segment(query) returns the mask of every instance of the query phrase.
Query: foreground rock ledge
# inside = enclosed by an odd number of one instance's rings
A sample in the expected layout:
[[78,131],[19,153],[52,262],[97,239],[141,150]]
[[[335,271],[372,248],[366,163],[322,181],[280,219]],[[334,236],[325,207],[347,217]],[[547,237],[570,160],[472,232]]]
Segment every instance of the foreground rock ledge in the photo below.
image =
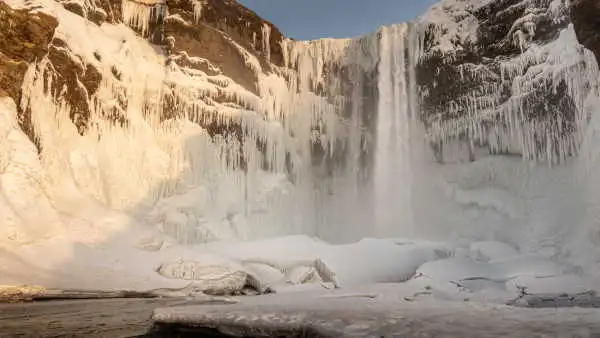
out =
[[600,310],[575,308],[549,309],[527,309],[471,303],[420,301],[416,302],[375,300],[368,297],[354,296],[326,299],[315,297],[294,298],[286,301],[285,297],[260,297],[263,302],[250,300],[234,305],[194,306],[182,306],[156,309],[153,315],[154,325],[153,329],[154,335],[163,337],[192,335],[201,333],[209,336],[234,337],[270,337],[275,336],[298,337],[368,337],[398,336],[405,337],[503,337],[598,337],[600,333]]

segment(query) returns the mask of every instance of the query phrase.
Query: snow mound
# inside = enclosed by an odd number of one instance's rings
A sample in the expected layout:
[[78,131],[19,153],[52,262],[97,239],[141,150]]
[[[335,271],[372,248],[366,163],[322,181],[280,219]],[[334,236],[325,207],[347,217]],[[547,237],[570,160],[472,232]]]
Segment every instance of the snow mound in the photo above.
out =
[[347,286],[374,283],[403,282],[411,278],[423,263],[441,258],[440,251],[431,246],[415,244],[399,245],[390,240],[382,239],[366,239],[353,244],[334,246],[325,251],[321,256],[326,265],[334,272],[340,285]]
[[157,271],[161,275],[165,277],[174,279],[193,280],[194,284],[198,291],[201,291],[207,294],[233,294],[241,291],[247,283],[247,274],[242,267],[233,262],[221,259],[215,260],[215,257],[205,257],[208,259],[195,261],[186,261],[180,260],[161,264]]
[[304,283],[310,281],[318,281],[338,283],[340,287],[373,283],[402,282],[411,278],[419,266],[426,262],[447,257],[451,254],[448,244],[429,242],[404,242],[396,243],[396,239],[364,239],[355,243],[339,245],[333,245],[305,236],[290,236],[250,242],[230,242],[214,243],[203,246],[206,250],[234,259],[238,259],[245,264],[260,265],[267,265],[283,273],[277,278],[284,278],[290,284]]

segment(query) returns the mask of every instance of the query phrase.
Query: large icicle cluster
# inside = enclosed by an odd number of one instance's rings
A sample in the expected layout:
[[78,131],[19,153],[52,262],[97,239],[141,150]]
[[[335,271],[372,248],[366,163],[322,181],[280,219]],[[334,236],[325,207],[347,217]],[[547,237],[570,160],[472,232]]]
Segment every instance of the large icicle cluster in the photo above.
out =
[[[139,31],[144,36],[150,34],[151,23],[156,21],[166,16],[166,4],[164,0],[122,0],[122,7],[121,9],[124,23]],[[199,18],[201,14],[201,5],[199,4],[194,6],[194,17]]]
[[[314,233],[334,213],[315,196],[330,196],[326,190],[315,189],[319,184],[311,166],[321,158],[334,163],[335,154],[351,147],[349,159],[361,155],[364,131],[358,112],[352,122],[340,113],[343,106],[340,89],[332,89],[325,95],[316,95],[336,78],[325,74],[327,66],[351,64],[346,57],[348,41],[317,42],[313,44],[289,43],[288,67],[266,74],[256,57],[232,41],[246,60],[246,66],[257,73],[259,96],[249,92],[224,75],[209,75],[203,71],[180,66],[155,50],[153,46],[130,30],[111,25],[92,26],[59,6],[48,6],[47,10],[60,19],[57,33],[70,45],[70,57],[92,65],[102,73],[102,80],[96,93],[88,98],[91,109],[88,126],[82,136],[70,121],[70,108],[58,90],[53,90],[51,62],[45,57],[29,69],[23,87],[22,110],[29,111],[42,152],[41,156],[46,178],[58,195],[65,185],[90,196],[108,207],[139,215],[184,242],[193,243],[215,238],[257,236],[276,233],[305,232]],[[123,17],[127,24],[147,36],[150,21],[156,14],[148,4],[123,0]],[[209,135],[210,125],[236,129],[240,132]],[[355,163],[336,164],[336,170],[355,171]],[[341,172],[334,175],[332,186],[340,187],[345,174]],[[294,189],[286,189],[281,180],[294,182]],[[269,41],[269,31],[265,29],[263,41]],[[358,185],[353,178],[350,187]],[[220,102],[224,96],[229,103]]]
[[[413,212],[421,229],[432,228],[431,233],[470,238],[493,238],[513,243],[523,250],[534,252],[548,251],[557,256],[566,257],[588,268],[600,261],[597,221],[599,200],[595,180],[597,165],[597,141],[594,135],[597,128],[600,75],[596,58],[579,43],[569,16],[569,2],[561,0],[522,1],[448,0],[435,6],[417,22],[421,42],[416,51],[420,55],[417,70],[421,102],[421,119],[437,161],[448,164],[428,170],[428,174],[439,178],[437,193],[444,193],[444,198],[437,196],[432,184],[425,181],[413,180]],[[515,161],[515,157],[494,155],[512,155],[530,162],[525,164]],[[581,164],[587,174],[573,168],[573,163]],[[548,163],[549,168],[540,167],[536,162]]]
[[[552,163],[561,163],[578,152],[582,137],[590,112],[585,103],[591,97],[598,96],[598,68],[593,53],[583,48],[578,42],[572,25],[565,26],[551,42],[533,40],[538,22],[550,22],[559,26],[564,22],[568,6],[562,0],[539,2],[523,1],[506,10],[489,15],[508,16],[504,12],[515,11],[524,6],[523,15],[516,19],[503,40],[494,43],[508,51],[517,48],[516,55],[498,56],[493,59],[476,56],[478,52],[472,45],[477,42],[477,21],[473,14],[489,2],[457,2],[449,9],[441,5],[435,7],[422,18],[421,26],[429,28],[422,35],[429,45],[421,61],[425,65],[431,63],[432,58],[442,58],[437,71],[447,72],[452,67],[460,77],[460,83],[455,88],[463,86],[466,90],[446,99],[435,109],[435,113],[425,112],[424,118],[428,126],[432,143],[451,146],[456,139],[466,140],[472,157],[475,146],[484,146],[492,153],[511,153],[518,154],[529,160]],[[432,97],[431,89],[436,90],[436,96],[443,96],[445,88],[438,89],[437,76],[433,75],[433,82],[422,85],[422,97]],[[464,13],[459,12],[466,6],[471,9]],[[464,18],[458,21],[454,16]]]

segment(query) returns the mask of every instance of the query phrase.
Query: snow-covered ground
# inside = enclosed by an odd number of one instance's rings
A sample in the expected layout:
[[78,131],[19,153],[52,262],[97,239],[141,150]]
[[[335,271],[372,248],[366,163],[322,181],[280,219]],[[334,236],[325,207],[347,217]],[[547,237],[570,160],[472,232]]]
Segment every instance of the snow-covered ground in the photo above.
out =
[[452,302],[426,299],[418,301],[404,299],[397,291],[397,284],[373,286],[347,292],[304,292],[292,295],[271,295],[260,298],[244,299],[240,304],[179,306],[155,309],[153,317],[154,322],[192,327],[216,328],[222,332],[251,336],[267,336],[290,332],[290,336],[298,332],[330,337],[491,337],[596,337],[600,330],[598,309],[524,309],[498,305],[467,302]]

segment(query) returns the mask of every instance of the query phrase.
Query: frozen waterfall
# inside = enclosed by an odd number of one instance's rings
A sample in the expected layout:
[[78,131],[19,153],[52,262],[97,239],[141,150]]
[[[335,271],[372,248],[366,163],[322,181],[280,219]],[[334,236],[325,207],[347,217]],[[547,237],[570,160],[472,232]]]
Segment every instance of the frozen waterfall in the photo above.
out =
[[[266,70],[256,56],[237,45],[247,67],[258,75],[257,94],[221,74],[213,75],[180,66],[125,26],[89,25],[57,4],[47,10],[60,19],[57,34],[71,46],[72,57],[101,71],[102,81],[97,92],[86,99],[92,110],[87,129],[82,133],[72,123],[71,109],[52,82],[50,61],[45,57],[28,69],[23,88],[22,111],[30,111],[41,156],[37,163],[8,162],[10,167],[19,165],[37,169],[23,192],[32,196],[0,195],[18,214],[27,214],[26,206],[18,201],[43,200],[53,227],[18,227],[19,222],[32,223],[27,217],[11,216],[11,228],[24,243],[55,234],[84,218],[76,213],[100,209],[122,212],[132,218],[128,222],[139,223],[189,244],[221,239],[248,239],[298,233],[318,236],[337,243],[365,237],[420,237],[465,240],[502,240],[529,251],[550,247],[559,255],[568,241],[600,231],[595,223],[597,194],[593,188],[579,189],[573,162],[583,162],[593,174],[594,130],[598,116],[598,67],[592,54],[579,46],[571,27],[565,28],[556,40],[543,46],[531,46],[518,56],[501,64],[502,77],[511,78],[512,98],[498,107],[495,88],[486,88],[487,98],[457,98],[448,103],[448,111],[460,118],[424,120],[415,68],[422,57],[424,33],[417,23],[393,25],[356,39],[301,42],[283,40],[284,66]],[[561,80],[574,100],[576,129],[572,134],[551,133],[547,121],[525,123],[520,96],[543,79],[555,90]],[[149,19],[165,13],[124,1],[125,22],[147,35]],[[517,153],[524,159],[506,156],[473,157],[483,143],[497,153]],[[436,163],[431,144],[442,143],[447,161],[444,165]],[[216,126],[233,132],[211,136],[208,126]],[[458,160],[467,143],[469,160]],[[263,41],[270,37],[270,29],[263,27]],[[220,104],[219,97],[225,97],[236,104]],[[196,20],[202,15],[200,7],[193,9]],[[123,123],[116,123],[110,116],[121,116]]]

